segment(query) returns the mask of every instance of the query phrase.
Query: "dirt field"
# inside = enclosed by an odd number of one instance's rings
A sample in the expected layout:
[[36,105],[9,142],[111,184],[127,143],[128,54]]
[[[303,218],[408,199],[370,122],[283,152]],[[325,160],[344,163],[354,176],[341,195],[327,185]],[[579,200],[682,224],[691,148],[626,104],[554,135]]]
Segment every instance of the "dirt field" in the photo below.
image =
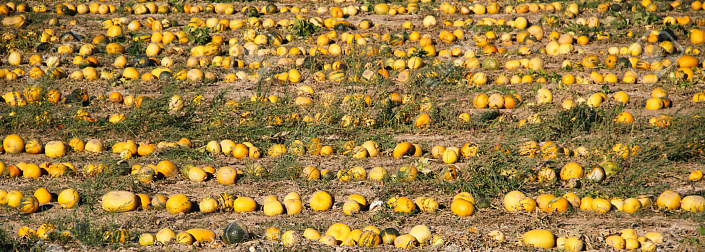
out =
[[[15,133],[27,142],[64,141],[67,151],[65,156],[53,159],[42,154],[0,152],[0,163],[24,169],[24,164],[71,164],[76,168],[54,178],[44,168],[39,179],[27,178],[26,169],[13,178],[6,167],[0,174],[0,190],[22,192],[26,197],[42,186],[54,195],[52,202],[40,204],[37,212],[23,213],[20,208],[0,204],[0,251],[211,251],[387,251],[406,250],[387,243],[370,249],[357,246],[331,246],[303,237],[305,228],[313,228],[323,236],[333,223],[344,223],[352,229],[393,228],[406,235],[416,225],[427,225],[434,239],[411,249],[427,251],[524,251],[543,250],[522,243],[522,235],[534,229],[550,230],[556,238],[577,237],[588,251],[612,251],[605,239],[633,228],[640,238],[650,231],[663,234],[663,242],[655,243],[655,251],[705,251],[705,214],[681,209],[667,210],[657,206],[657,196],[669,189],[682,196],[705,196],[705,181],[689,181],[689,174],[704,167],[705,123],[703,104],[693,99],[704,90],[701,45],[691,43],[689,29],[700,28],[703,10],[692,10],[690,0],[673,9],[648,13],[636,0],[634,10],[598,12],[599,1],[579,2],[579,14],[570,19],[565,13],[572,2],[561,2],[563,10],[550,12],[543,3],[538,11],[504,13],[505,9],[529,2],[499,1],[500,13],[450,14],[442,2],[419,3],[413,13],[375,14],[376,1],[334,2],[271,1],[280,11],[248,18],[242,7],[253,6],[262,9],[270,2],[233,2],[234,14],[215,14],[204,2],[160,1],[151,3],[170,6],[169,13],[124,14],[124,8],[138,9],[138,2],[96,2],[116,7],[115,13],[59,15],[53,2],[29,1],[27,13],[18,13],[18,1],[2,18],[23,14],[29,19],[22,27],[1,27],[0,69],[8,69],[0,82],[0,140]],[[503,198],[517,189],[533,200],[544,194],[599,198],[620,202],[628,198],[647,197],[654,203],[629,214],[614,206],[605,214],[570,205],[564,210],[507,212]],[[102,196],[118,189],[149,196],[186,194],[193,206],[188,213],[171,214],[164,210],[138,208],[124,213],[106,212],[102,206]],[[200,168],[229,166],[241,172],[233,185],[223,185],[210,173],[203,182],[192,181],[182,172],[167,178],[157,173],[150,182],[139,181],[142,174],[132,167],[154,165],[166,159],[180,169],[189,164]],[[178,233],[197,227],[215,232],[215,241],[140,245],[139,236],[166,228]],[[257,201],[257,211],[242,213],[220,208],[214,213],[202,213],[197,206],[206,197],[218,199],[223,192]],[[266,197],[274,194],[281,202],[291,191],[300,194],[304,209],[299,214],[266,216],[261,209]],[[391,197],[432,197],[440,206],[436,212],[399,213],[386,204]],[[262,155],[240,159],[205,148],[210,141],[251,142]],[[590,39],[584,46],[575,41],[571,52],[553,56],[545,53],[552,32]],[[383,167],[390,175],[379,182],[370,179],[342,181],[336,174],[356,166],[363,167],[369,177],[374,167]],[[514,95],[519,103],[513,108],[476,108],[478,94]],[[360,12],[345,17],[350,27],[316,27],[314,17],[325,23],[335,7],[357,6]],[[222,245],[223,228],[234,221],[241,221],[251,233],[247,241],[234,245]],[[460,149],[453,179],[443,180],[448,164],[431,152],[435,145]],[[510,25],[481,25],[483,19],[514,21],[521,17],[542,28],[542,40]],[[450,209],[455,194],[468,191],[474,198],[474,214],[461,218]],[[184,32],[184,42],[161,43],[153,35],[152,22],[172,21],[160,34]],[[114,147],[127,140],[146,146],[153,143],[156,151],[140,157],[135,151],[129,159]],[[308,206],[312,193],[323,190],[335,198],[331,210],[316,212]],[[661,53],[668,45],[649,41],[649,32],[671,29],[676,37],[673,53]],[[291,246],[265,237],[266,228],[295,231],[300,239]],[[346,216],[341,208],[351,194],[363,195],[369,204],[358,213]],[[697,66],[681,71],[674,65],[657,72],[652,62],[673,62],[685,55],[693,55]],[[57,230],[49,239],[17,236],[23,226],[35,230],[47,222]],[[330,36],[326,51],[335,43],[344,50],[339,56],[309,53],[323,34]],[[81,199],[73,209],[63,209],[55,197],[67,187],[77,191]],[[412,32],[430,36],[436,52],[447,50],[448,56],[424,55],[420,42],[410,39]],[[75,151],[67,144],[73,139],[102,141],[103,152]],[[145,34],[163,48],[151,66],[139,66],[151,41],[138,40]],[[352,148],[368,141],[375,141],[381,154],[376,157],[355,158]],[[617,54],[617,66],[607,65],[610,47],[629,49],[635,44],[655,53]],[[612,161],[618,169],[600,182],[588,179],[588,171]],[[645,108],[656,88],[664,89],[671,105],[657,110]],[[544,65],[537,71],[522,67],[507,70],[507,61],[540,58]],[[192,49],[218,37],[225,41],[212,55],[194,55]],[[585,176],[563,181],[561,169],[571,161],[583,166]],[[75,57],[95,57],[97,80],[91,80]],[[123,36],[109,37],[103,22],[123,17]],[[396,148],[402,141],[420,145],[422,152],[394,158]],[[308,165],[334,175],[309,181],[301,172]],[[104,234],[124,227],[130,235],[124,242],[112,242]],[[247,33],[263,35],[270,40],[253,51]],[[114,92],[137,99],[137,105],[109,101]],[[414,181],[403,181],[405,174],[397,172],[404,165],[418,169]],[[221,32],[207,26],[210,17],[230,21]],[[687,24],[664,25],[664,17],[691,17]],[[441,31],[463,33],[448,44],[439,39]],[[590,74],[615,74],[618,82],[596,81]],[[509,79],[531,76],[525,83],[497,84],[502,75]],[[292,68],[300,74],[300,81],[278,80]],[[537,96],[542,88],[552,92],[552,101],[542,104]],[[106,48],[108,42],[122,45],[124,53],[108,54]],[[499,52],[484,53],[488,31],[497,36],[488,40]],[[205,77],[190,79],[179,75],[198,68]],[[606,98],[594,108],[586,105],[597,92]],[[409,59],[418,55],[424,66],[409,70]],[[87,174],[89,164],[108,167],[100,174]],[[22,106],[11,104],[12,91],[28,102]],[[200,13],[182,13],[185,5],[205,7]],[[45,29],[53,29],[54,39],[40,45]],[[616,122],[621,112],[630,112],[633,123]],[[594,17],[603,22],[597,28],[579,24]],[[430,117],[428,125],[418,127],[414,124],[423,113]],[[477,155],[463,156],[466,144],[477,146]],[[277,157],[270,151],[280,143],[289,150]],[[249,52],[233,56],[229,49],[237,44]],[[627,104],[614,100],[620,90],[630,96]],[[312,22],[294,29],[297,14]],[[418,1],[394,1],[387,4],[393,9]],[[624,83],[626,71],[633,71],[637,83]],[[422,20],[432,14],[438,23],[427,28]],[[141,78],[126,78],[128,67],[134,67]],[[497,229],[507,237],[500,242],[489,234]],[[62,100],[51,102],[50,90],[61,92]],[[342,40],[342,35],[360,35],[353,44]],[[587,55],[595,55],[594,67],[584,67]],[[161,67],[167,68],[165,75],[144,76]],[[23,55],[20,65],[11,64],[15,51]],[[331,146],[334,153],[320,156],[321,146]],[[80,55],[83,45],[95,45],[91,53]],[[45,75],[35,78],[30,73],[36,65]],[[489,2],[459,2],[453,6],[472,6]],[[113,65],[120,55],[128,59],[125,66]],[[130,32],[128,22],[138,21],[142,27]],[[31,12],[38,4],[46,4],[47,12]],[[233,29],[232,20],[245,20],[245,26]],[[479,72],[488,77],[485,84],[475,82]],[[56,238],[65,229],[71,232],[71,239]],[[227,58],[233,62],[231,68],[215,63]],[[485,67],[487,59],[497,59],[498,67]],[[650,63],[652,68],[638,69],[636,61]],[[333,81],[339,63],[343,81]],[[261,165],[267,172],[258,175],[251,167]],[[286,19],[293,20],[289,28],[275,24]],[[370,29],[359,28],[364,19],[374,24]],[[296,154],[296,140],[308,148]],[[41,88],[34,102],[30,87]],[[397,70],[389,63],[397,60],[405,64]],[[404,83],[399,77],[405,69],[410,79]],[[189,32],[188,25],[199,27],[197,16],[204,27]],[[113,123],[111,117],[122,114],[125,120]],[[400,38],[404,42],[396,44],[384,35]],[[99,35],[107,36],[105,43],[94,43]],[[552,142],[557,156],[547,157]],[[576,102],[574,107],[565,109],[566,99]],[[186,137],[192,146],[175,144]],[[507,33],[511,42],[504,44],[500,37]],[[566,83],[566,75],[575,76],[575,83]],[[179,98],[184,108],[171,109]],[[554,170],[553,178],[544,177],[546,170]],[[369,205],[378,200],[381,206],[369,210]],[[657,76],[659,81],[648,83],[649,75]],[[556,24],[547,23],[546,17],[556,17]],[[460,20],[464,26],[443,25]],[[293,13],[292,8],[306,9],[305,13]],[[37,46],[50,46],[48,51],[38,51]],[[74,51],[61,54],[68,44]],[[42,59],[33,66],[33,54]],[[365,77],[365,70],[371,71],[375,78]],[[409,20],[413,29],[401,28]],[[84,39],[69,38],[68,31]],[[66,76],[51,72],[61,68]],[[317,14],[317,7],[331,8]],[[301,92],[303,85],[315,92]],[[463,54],[450,56],[454,48]],[[59,66],[49,65],[55,56]],[[288,53],[276,54],[282,46]],[[164,57],[174,62],[166,67]],[[533,142],[534,149],[521,148]],[[690,69],[692,78],[682,77]],[[660,122],[649,122],[663,115]]]

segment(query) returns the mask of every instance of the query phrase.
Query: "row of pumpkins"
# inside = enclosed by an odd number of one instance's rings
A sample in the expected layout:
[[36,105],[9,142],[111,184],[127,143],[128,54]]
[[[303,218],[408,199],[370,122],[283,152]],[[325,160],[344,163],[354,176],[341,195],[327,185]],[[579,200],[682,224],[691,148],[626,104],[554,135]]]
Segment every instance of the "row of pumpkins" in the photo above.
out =
[[[71,139],[68,144],[61,141],[50,141],[43,146],[37,139],[25,141],[20,135],[12,134],[4,137],[1,152],[3,151],[8,154],[18,154],[24,152],[31,154],[39,154],[43,153],[48,157],[59,158],[65,156],[67,151],[100,153],[104,149],[102,141],[95,139],[85,142],[78,138]],[[287,154],[298,156],[304,154],[327,156],[335,152],[333,147],[329,145],[323,145],[320,138],[312,138],[307,141],[295,140],[287,146],[283,144],[273,144],[267,151],[268,156],[277,157]],[[111,152],[118,154],[128,151],[130,155],[148,156],[158,149],[177,147],[193,148],[192,142],[185,137],[177,141],[171,142],[164,141],[157,144],[145,143],[136,143],[132,140],[114,143],[111,147]],[[262,157],[260,149],[249,142],[237,143],[228,139],[218,141],[209,141],[205,147],[206,151],[215,155],[221,154],[241,159],[248,157],[254,159]],[[475,157],[479,150],[477,144],[467,142],[461,148],[437,145],[432,148],[430,153],[433,157],[449,164],[455,163],[460,157],[467,158]],[[547,142],[539,146],[534,141],[521,144],[519,152],[523,155],[534,156],[540,152],[544,159],[552,159],[562,152],[569,153],[570,151],[564,148],[559,148],[554,142]],[[342,154],[348,154],[355,158],[377,157],[382,153],[378,144],[374,141],[367,141],[358,146],[354,141],[348,141],[342,147]],[[417,143],[401,142],[395,146],[391,154],[393,158],[397,159],[407,156],[421,157],[424,152],[421,145]],[[575,152],[576,156],[585,152],[584,148],[578,148]],[[615,146],[615,152],[625,147]],[[637,152],[639,147],[635,147],[633,152]]]
[[[633,213],[638,211],[643,208],[646,209],[654,207],[651,197],[643,195],[636,198],[632,198],[624,199],[617,197],[611,199],[593,198],[588,196],[581,198],[573,193],[566,193],[565,195],[558,197],[552,194],[544,194],[540,195],[535,198],[528,197],[523,193],[519,191],[513,191],[506,194],[503,199],[504,209],[510,212],[535,212],[537,209],[545,213],[558,212],[562,212],[572,208],[604,214],[612,210],[615,210],[627,213]],[[685,211],[696,212],[701,212],[705,211],[705,198],[699,195],[691,195],[681,198],[680,194],[673,191],[667,190],[658,196],[655,206],[659,209],[674,210],[680,209]]]
[[[82,152],[99,153],[104,150],[103,142],[97,139],[92,139],[86,142],[78,138],[73,138],[69,140],[68,144],[62,141],[49,141],[43,146],[38,139],[33,139],[25,141],[22,137],[16,134],[13,134],[3,137],[1,152],[3,151],[8,154],[18,154],[24,152],[31,154],[44,154],[48,157],[55,158],[60,158],[66,155],[67,151]],[[156,144],[146,143],[141,142],[138,144],[131,140],[127,140],[123,142],[117,142],[111,146],[111,152],[119,154],[126,151],[133,155],[146,156],[151,154],[158,149],[178,147],[192,148],[194,146],[188,138],[181,138],[180,140],[171,142],[167,141],[163,141]]]
[[[408,249],[419,246],[434,245],[440,245],[444,244],[443,238],[437,234],[432,236],[430,228],[425,225],[413,226],[407,234],[401,234],[394,228],[379,229],[373,226],[368,226],[361,229],[353,229],[343,223],[333,223],[323,234],[312,228],[306,228],[301,236],[297,231],[291,230],[282,232],[278,227],[267,228],[262,236],[265,240],[278,242],[288,247],[300,244],[303,238],[331,246],[356,246],[373,248],[383,244],[392,245],[396,247]],[[191,229],[177,234],[169,228],[160,229],[156,234],[144,233],[140,235],[139,244],[147,246],[159,243],[165,245],[174,242],[191,245],[195,242],[200,242],[212,248],[222,246],[213,231],[202,229]],[[224,244],[236,244],[252,240],[254,237],[242,222],[237,221],[229,224],[224,228],[221,239]]]
[[[417,225],[411,228],[408,233],[402,234],[395,228],[386,228],[381,230],[374,226],[367,226],[361,229],[354,229],[343,223],[334,223],[322,234],[314,228],[307,228],[300,234],[294,230],[283,231],[277,227],[268,227],[261,236],[264,240],[278,242],[287,247],[295,246],[303,242],[303,238],[330,246],[357,246],[365,248],[373,248],[383,245],[388,245],[404,249],[412,249],[417,247],[438,246],[446,244],[444,238],[439,234],[434,235],[429,227],[425,225]],[[138,243],[143,246],[161,245],[165,246],[175,243],[213,248],[242,243],[255,239],[256,235],[249,232],[247,226],[238,220],[225,225],[222,236],[218,237],[212,230],[200,228],[194,228],[176,233],[171,228],[164,228],[155,233],[143,233],[139,235]],[[619,233],[605,237],[605,244],[608,248],[647,251],[654,251],[659,244],[663,244],[665,239],[664,235],[658,232],[646,232],[640,237],[635,229],[623,229]],[[563,236],[557,237],[549,230],[541,229],[534,229],[525,233],[519,238],[520,244],[545,249],[557,248],[569,251],[583,251],[586,247],[586,243],[579,237],[574,236],[568,237]],[[57,231],[52,224],[43,224],[36,230],[23,226],[18,230],[17,235],[23,237],[46,239],[53,239],[52,234],[58,233],[58,239],[67,242],[73,240],[76,230]],[[124,243],[134,240],[126,228],[119,228],[114,231],[104,231],[102,241],[110,243]],[[506,237],[501,230],[493,230],[484,235],[500,243],[505,243]]]
[[[274,216],[284,214],[292,215],[300,213],[304,207],[301,197],[295,192],[287,194],[281,202],[274,196],[267,196],[260,205],[251,197],[235,197],[226,193],[219,195],[218,199],[207,197],[200,201],[197,208],[193,206],[191,201],[186,195],[176,194],[169,197],[159,194],[151,198],[145,194],[136,194],[125,191],[110,191],[102,197],[102,206],[105,211],[112,212],[125,212],[139,209],[166,209],[170,214],[188,213],[197,209],[204,213],[210,213],[218,211],[252,212],[261,209],[266,216]],[[624,200],[616,197],[610,200],[599,198],[586,197],[580,198],[575,193],[568,193],[558,198],[552,194],[542,194],[535,199],[526,196],[521,191],[512,191],[505,195],[503,201],[504,208],[509,212],[534,212],[538,209],[546,213],[561,212],[574,208],[601,213],[606,213],[613,209],[629,213],[633,213],[643,208],[650,208],[654,207],[650,197],[644,196]],[[310,209],[317,212],[330,210],[335,206],[341,209],[347,215],[353,215],[364,210],[373,210],[385,203],[378,201],[369,204],[364,196],[357,194],[350,195],[345,201],[336,204],[332,196],[324,191],[318,191],[311,196],[308,203]],[[698,195],[692,195],[681,198],[678,193],[671,191],[665,191],[656,199],[655,206],[659,209],[699,212],[705,211],[705,198]],[[436,212],[440,206],[436,200],[428,197],[419,197],[414,200],[401,196],[388,199],[386,203],[387,207],[398,213],[413,213],[418,211],[430,213]],[[456,215],[462,217],[473,215],[476,208],[489,206],[489,202],[485,200],[476,201],[474,197],[465,191],[454,196],[449,208]]]
[[[632,229],[625,229],[620,231],[619,235],[615,234],[604,237],[606,249],[627,250],[633,251],[639,249],[642,251],[655,251],[658,245],[664,243],[664,235],[658,232],[647,232],[642,236],[638,236],[636,230]],[[589,248],[583,240],[579,237],[574,236],[570,237],[561,236],[557,238],[551,231],[543,229],[534,229],[523,234],[520,240],[522,244],[539,248],[550,249],[554,248],[563,249],[567,251],[582,251]],[[496,233],[488,234],[495,239],[504,239],[504,235],[500,232]]]
[[[185,165],[179,168],[172,162],[165,160],[155,165],[136,165],[131,168],[131,173],[144,182],[152,181],[155,176],[172,177],[180,172],[187,178],[195,182],[203,182],[209,175],[217,178],[219,182],[230,181],[232,184],[243,171],[226,167],[216,170],[210,166],[200,167]],[[33,164],[19,163],[13,167],[0,163],[2,174],[12,177],[23,176],[37,179],[45,173],[54,177],[77,172],[72,163],[43,164],[39,166]],[[572,151],[566,148],[561,148],[553,142],[538,143],[530,141],[518,145],[518,155],[533,157],[539,156],[546,160],[550,160],[562,155],[588,156],[589,152],[585,147],[579,147]],[[297,139],[288,146],[277,144],[271,146],[268,151],[268,156],[277,157],[285,154],[298,155],[308,154],[328,156],[333,152],[333,147],[321,144],[320,138],[313,138],[305,143]],[[621,169],[611,161],[586,171],[580,164],[570,162],[559,171],[561,180],[579,179],[585,177],[598,182]],[[134,155],[147,156],[157,149],[180,146],[188,148],[192,146],[190,140],[183,138],[176,142],[163,142],[156,145],[142,143],[138,146],[131,140],[114,144],[111,149],[113,153],[119,154],[124,158]],[[205,148],[214,155],[220,153],[240,159],[248,157],[254,159],[261,157],[260,150],[249,142],[237,144],[233,140],[210,141]],[[458,148],[439,145],[433,147],[430,153],[432,157],[447,164],[454,164],[461,158],[471,158],[477,155],[479,149],[478,145],[469,142]],[[369,172],[360,166],[347,169],[342,169],[337,172],[337,178],[342,181],[370,179],[380,181],[390,176],[384,168],[376,167]],[[342,154],[348,154],[355,158],[376,157],[381,154],[378,144],[374,141],[367,141],[357,146],[353,140],[344,144]],[[391,156],[397,159],[406,156],[422,157],[423,153],[422,146],[408,142],[400,142],[392,151]],[[315,167],[307,166],[301,170],[301,176],[309,180],[332,179],[334,174],[327,170],[319,170]],[[85,150],[95,152],[102,149],[102,142],[94,139],[84,145],[80,139],[76,138],[70,141],[69,146],[75,151]],[[18,153],[17,150],[30,145],[35,139],[24,146],[15,143],[24,141],[17,135],[8,135],[3,141],[3,148],[6,153]],[[636,145],[630,147],[626,145],[617,143],[612,149],[616,155],[625,158],[636,155],[640,151],[640,147]],[[420,171],[412,165],[400,168],[396,178],[406,181],[414,180]],[[90,164],[84,167],[84,175],[94,175],[100,173],[107,166]],[[247,172],[256,176],[266,175],[267,171],[262,165],[254,164],[247,167]],[[448,166],[441,173],[442,179],[453,180],[457,177],[457,167]],[[51,141],[44,149],[47,156],[54,152],[54,142],[63,150],[64,144],[58,141]],[[540,176],[552,181],[557,175],[553,169],[548,169]],[[497,146],[494,150],[512,152],[505,147]],[[38,153],[33,150],[27,153]]]

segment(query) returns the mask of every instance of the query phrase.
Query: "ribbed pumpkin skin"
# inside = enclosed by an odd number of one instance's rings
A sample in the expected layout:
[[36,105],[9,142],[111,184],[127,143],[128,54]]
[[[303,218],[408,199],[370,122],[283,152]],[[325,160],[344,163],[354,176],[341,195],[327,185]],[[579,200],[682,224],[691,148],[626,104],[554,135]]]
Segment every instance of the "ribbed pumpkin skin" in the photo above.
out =
[[129,236],[129,232],[124,228],[120,228],[114,231],[105,231],[103,234],[103,239],[105,242],[112,243],[120,243],[129,242],[130,238]]
[[373,232],[374,231],[367,230],[369,231],[364,231],[360,236],[359,240],[358,241],[358,245],[362,247],[373,248],[380,244],[381,240],[380,236]]
[[113,232],[113,234],[111,240],[114,243],[122,243],[126,242],[130,240],[130,237],[128,232],[127,229],[123,228],[121,228]]
[[248,232],[246,228],[242,222],[237,221],[229,224],[225,227],[223,234],[222,239],[225,244],[236,244],[247,240]]
[[220,206],[222,210],[231,211],[233,210],[234,202],[234,198],[231,194],[225,193],[221,193],[219,198],[218,199],[219,206]]
[[37,211],[39,207],[39,203],[37,198],[33,196],[27,196],[29,197],[25,197],[20,201],[19,208],[25,213],[33,213]]

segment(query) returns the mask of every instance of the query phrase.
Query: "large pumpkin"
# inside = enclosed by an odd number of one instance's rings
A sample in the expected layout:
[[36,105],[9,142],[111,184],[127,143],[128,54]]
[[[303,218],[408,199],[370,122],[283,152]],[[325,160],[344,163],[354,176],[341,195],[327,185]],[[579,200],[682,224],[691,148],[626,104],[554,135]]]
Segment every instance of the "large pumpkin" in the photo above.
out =
[[237,221],[229,224],[224,228],[222,239],[225,244],[236,244],[247,240],[249,235],[247,229],[241,221]]
[[112,191],[105,194],[102,198],[102,207],[105,211],[112,212],[124,212],[131,211],[135,209],[139,206],[139,201],[134,193],[126,191]]
[[3,148],[5,152],[11,154],[15,154],[19,153],[23,151],[25,146],[24,141],[21,137],[15,134],[7,136],[6,136],[3,141]]
[[526,233],[522,237],[523,243],[526,245],[548,249],[549,249],[555,246],[555,239],[553,234],[550,231],[538,229],[536,230],[532,230]]

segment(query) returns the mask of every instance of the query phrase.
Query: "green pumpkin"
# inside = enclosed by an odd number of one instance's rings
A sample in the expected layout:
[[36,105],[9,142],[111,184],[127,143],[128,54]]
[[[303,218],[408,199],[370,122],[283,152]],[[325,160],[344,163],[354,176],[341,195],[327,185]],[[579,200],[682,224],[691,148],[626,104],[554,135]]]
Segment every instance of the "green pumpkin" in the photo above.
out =
[[631,64],[628,59],[624,57],[621,57],[617,59],[616,66],[622,68],[630,68],[631,66]]
[[482,63],[482,68],[486,70],[498,70],[499,68],[499,62],[496,58],[492,57],[487,57],[489,58],[485,58]]
[[222,239],[225,244],[236,244],[241,242],[246,241],[249,235],[247,230],[243,223],[239,221],[237,221],[229,224],[225,227],[223,232]]
[[123,228],[120,228],[114,231],[105,231],[103,234],[103,241],[110,243],[122,243],[129,242],[130,238],[127,229]]
[[39,205],[38,199],[34,196],[27,196],[22,199],[19,204],[19,209],[23,212],[28,214],[31,213],[37,212]]
[[276,5],[269,3],[271,4],[268,4],[265,8],[267,14],[273,14],[279,12],[278,7]]
[[480,208],[489,208],[491,205],[489,201],[485,198],[478,198],[476,202],[475,207]]
[[259,17],[260,15],[260,14],[255,7],[246,7],[246,9],[243,14],[247,17]]
[[334,30],[341,32],[345,32],[351,30],[351,28],[347,25],[343,23],[339,23],[334,26]]
[[600,165],[603,169],[605,173],[605,175],[609,177],[610,176],[621,171],[622,169],[622,167],[618,164],[614,162],[610,161],[606,161],[600,164]]

